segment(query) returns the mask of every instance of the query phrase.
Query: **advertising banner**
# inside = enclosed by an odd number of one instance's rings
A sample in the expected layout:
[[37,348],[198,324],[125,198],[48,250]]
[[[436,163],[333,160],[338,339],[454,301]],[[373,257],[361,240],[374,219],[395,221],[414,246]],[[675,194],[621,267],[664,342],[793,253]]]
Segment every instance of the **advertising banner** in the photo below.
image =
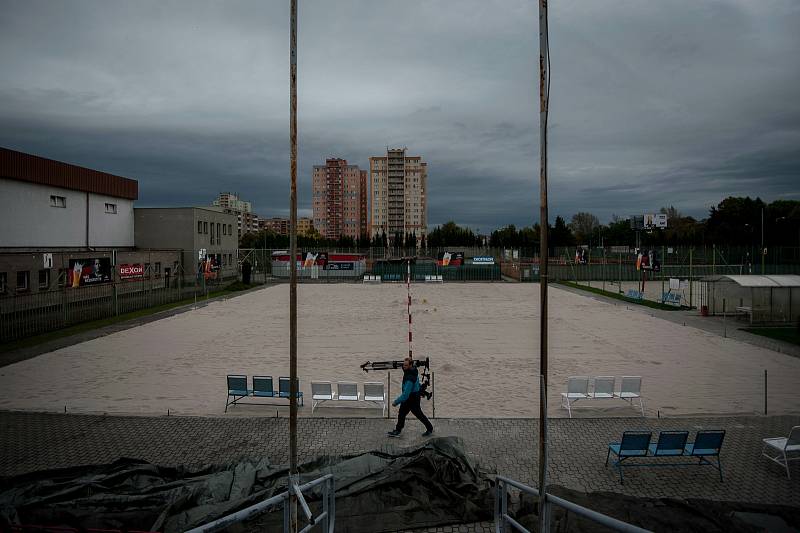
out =
[[464,262],[464,252],[439,252],[437,262],[439,266],[462,266]]
[[144,268],[142,264],[123,264],[118,266],[118,271],[120,279],[135,279],[144,277]]
[[492,256],[474,256],[472,262],[473,260],[473,264],[477,264],[494,265],[494,257]]
[[324,269],[331,271],[338,270],[354,270],[354,262],[338,262],[336,263],[328,263]]
[[655,272],[660,272],[661,268],[661,264],[656,250],[646,250],[638,253],[636,265],[637,270],[649,270]]
[[69,264],[69,270],[71,277],[68,281],[70,286],[74,288],[84,286],[110,282],[112,281],[110,258],[89,258],[85,259],[70,259]]

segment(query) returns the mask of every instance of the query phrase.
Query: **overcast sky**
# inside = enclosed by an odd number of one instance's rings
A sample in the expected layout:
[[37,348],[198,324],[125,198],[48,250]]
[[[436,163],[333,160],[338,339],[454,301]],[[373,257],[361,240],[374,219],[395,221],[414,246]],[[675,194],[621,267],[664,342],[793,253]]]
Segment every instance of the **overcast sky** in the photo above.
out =
[[[208,205],[221,190],[239,192],[263,216],[288,216],[289,190],[288,80],[289,0],[197,1],[36,1],[0,0],[0,146],[138,179],[140,190],[139,206]],[[728,194],[800,200],[800,3],[796,0],[669,0],[557,0],[549,4],[552,69],[550,131],[550,214],[567,216],[589,210],[606,223],[611,216],[650,212],[669,204],[699,218]],[[311,167],[335,156],[367,169],[369,155],[383,155],[387,147],[405,147],[428,162],[429,226],[452,220],[484,232],[509,223],[527,226],[538,219],[538,4],[533,0],[394,0],[299,0],[299,215],[311,215]]]

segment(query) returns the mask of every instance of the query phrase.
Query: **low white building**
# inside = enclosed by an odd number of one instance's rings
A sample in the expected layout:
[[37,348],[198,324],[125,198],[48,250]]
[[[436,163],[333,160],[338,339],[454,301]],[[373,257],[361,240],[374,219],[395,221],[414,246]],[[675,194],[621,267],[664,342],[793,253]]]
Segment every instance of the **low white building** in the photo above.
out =
[[134,246],[134,219],[133,204],[138,196],[138,181],[7,149],[0,149],[0,248],[34,248],[39,249],[62,248],[128,248]]

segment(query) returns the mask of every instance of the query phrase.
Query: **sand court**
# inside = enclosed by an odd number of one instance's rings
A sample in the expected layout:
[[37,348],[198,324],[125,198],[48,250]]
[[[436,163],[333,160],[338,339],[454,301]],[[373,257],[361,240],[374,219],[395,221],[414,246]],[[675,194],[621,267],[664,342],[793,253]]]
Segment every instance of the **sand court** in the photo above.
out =
[[[288,285],[279,285],[236,297],[0,368],[0,409],[68,412],[157,415],[168,413],[207,416],[288,416],[288,401],[275,402],[275,407],[237,406],[223,415],[226,397],[225,374],[269,375],[286,376],[289,370]],[[641,375],[647,415],[654,416],[763,413],[763,369],[769,371],[769,410],[771,414],[800,413],[800,359],[653,317],[643,308],[628,308],[550,287],[550,388],[548,395],[551,416],[568,416],[559,406],[559,397],[570,375]],[[415,357],[430,356],[435,377],[436,417],[529,417],[538,415],[538,285],[498,283],[412,284]],[[307,401],[299,415],[310,416],[310,380],[387,381],[387,372],[363,373],[358,366],[366,361],[401,359],[407,352],[406,285],[316,284],[298,286],[298,372]],[[619,400],[578,403],[572,416],[634,416],[638,411]],[[381,416],[378,409],[321,409],[314,416]],[[392,397],[399,392],[401,371],[391,373]],[[430,416],[432,403],[423,401],[423,408]]]

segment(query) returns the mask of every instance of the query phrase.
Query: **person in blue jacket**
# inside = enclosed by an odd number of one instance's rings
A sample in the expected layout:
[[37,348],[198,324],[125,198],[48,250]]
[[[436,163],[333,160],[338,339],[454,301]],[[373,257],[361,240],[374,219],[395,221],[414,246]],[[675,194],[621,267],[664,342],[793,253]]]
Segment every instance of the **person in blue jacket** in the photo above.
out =
[[404,373],[402,387],[402,394],[396,398],[392,404],[394,406],[400,406],[398,414],[398,418],[395,430],[388,432],[388,435],[392,437],[399,437],[404,426],[406,417],[409,412],[413,413],[425,426],[426,430],[422,436],[430,436],[433,432],[433,426],[421,409],[420,402],[420,387],[417,370],[413,365],[411,357],[404,358],[403,367]]

